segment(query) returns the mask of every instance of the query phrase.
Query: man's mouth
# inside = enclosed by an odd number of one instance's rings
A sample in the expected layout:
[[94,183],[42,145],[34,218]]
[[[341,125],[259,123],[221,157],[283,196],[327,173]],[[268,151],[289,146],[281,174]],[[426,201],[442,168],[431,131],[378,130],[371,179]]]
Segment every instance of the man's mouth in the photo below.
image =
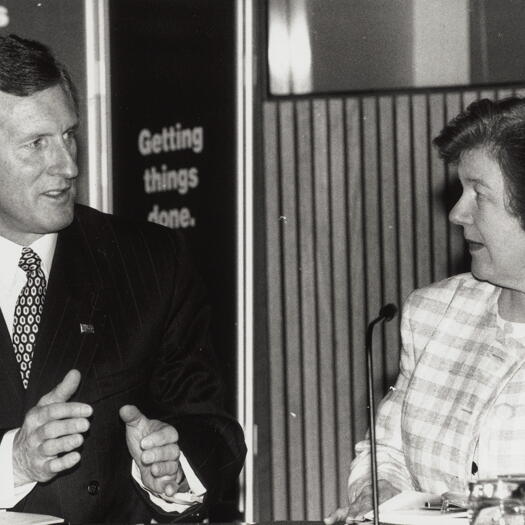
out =
[[43,195],[44,195],[51,198],[58,199],[63,197],[67,195],[71,188],[69,185],[68,187],[60,189],[55,189],[49,190],[43,193]]

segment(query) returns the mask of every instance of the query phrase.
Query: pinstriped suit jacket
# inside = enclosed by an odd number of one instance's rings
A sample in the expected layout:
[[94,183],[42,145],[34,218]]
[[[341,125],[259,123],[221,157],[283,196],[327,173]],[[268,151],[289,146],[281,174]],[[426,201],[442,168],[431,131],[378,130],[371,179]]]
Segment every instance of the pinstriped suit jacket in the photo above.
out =
[[[208,491],[207,502],[213,501],[238,475],[244,459],[245,447],[240,426],[221,410],[221,391],[209,339],[209,313],[202,287],[184,253],[180,237],[170,230],[148,223],[135,225],[78,205],[73,224],[59,233],[27,391],[23,390],[6,323],[0,319],[0,428],[4,431],[22,425],[24,414],[73,367],[82,372],[82,382],[73,399],[91,404],[94,410],[90,429],[85,438],[79,465],[48,483],[38,485],[14,510],[60,515],[73,523],[98,522],[138,522],[168,518],[154,512],[142,492],[135,487],[130,475],[131,460],[125,442],[125,429],[118,416],[118,408],[127,403],[137,404],[148,417],[171,422],[179,432],[181,448]],[[204,510],[192,508],[190,514],[179,516],[186,521],[198,518]],[[92,325],[94,333],[80,331],[80,323]]]
[[[472,461],[481,426],[486,415],[496,402],[503,388],[525,361],[525,348],[497,324],[497,303],[501,289],[488,283],[478,281],[469,273],[456,276],[413,292],[405,302],[401,323],[402,347],[399,376],[395,386],[384,399],[378,409],[376,434],[378,447],[379,479],[386,479],[400,489],[413,489],[441,494],[446,491],[465,491],[471,476]],[[370,462],[368,441],[356,444],[357,456],[352,465],[349,481],[349,496],[351,500],[357,496],[364,486],[370,484]],[[511,472],[516,451],[525,452],[523,436],[505,432],[494,445],[500,450],[502,471]],[[514,452],[505,457],[505,450]]]

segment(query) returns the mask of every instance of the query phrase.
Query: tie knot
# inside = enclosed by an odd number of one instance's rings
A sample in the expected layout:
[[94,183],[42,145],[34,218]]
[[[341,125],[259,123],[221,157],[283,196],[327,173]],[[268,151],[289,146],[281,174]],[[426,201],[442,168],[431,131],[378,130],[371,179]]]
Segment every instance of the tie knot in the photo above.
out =
[[22,250],[21,256],[18,264],[20,268],[26,272],[35,272],[41,268],[41,260],[39,256],[32,249],[28,247],[24,247]]

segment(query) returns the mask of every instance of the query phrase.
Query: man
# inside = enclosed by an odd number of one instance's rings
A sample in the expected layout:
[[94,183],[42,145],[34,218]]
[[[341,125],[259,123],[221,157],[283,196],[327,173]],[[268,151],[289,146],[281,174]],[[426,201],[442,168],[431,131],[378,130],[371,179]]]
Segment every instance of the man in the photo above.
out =
[[75,91],[67,72],[41,44],[12,36],[0,38],[0,306],[3,315],[0,321],[0,504],[15,510],[58,515],[73,523],[191,520],[201,520],[207,507],[238,475],[246,452],[240,426],[222,411],[219,384],[210,347],[208,324],[209,313],[200,281],[195,276],[178,234],[153,224],[132,224],[74,203],[77,176],[75,131],[78,121]]

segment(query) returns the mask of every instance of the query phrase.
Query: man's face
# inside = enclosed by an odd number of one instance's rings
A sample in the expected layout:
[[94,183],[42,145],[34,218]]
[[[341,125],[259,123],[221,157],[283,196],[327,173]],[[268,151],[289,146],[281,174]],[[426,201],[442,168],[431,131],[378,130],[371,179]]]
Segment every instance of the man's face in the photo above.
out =
[[504,176],[498,163],[483,149],[476,149],[463,154],[458,166],[458,174],[463,187],[463,195],[450,213],[450,220],[455,224],[462,226],[472,259],[471,272],[478,278],[503,287],[525,291],[525,232],[522,228],[519,219],[509,211],[508,200]]
[[77,146],[75,136],[78,120],[73,103],[60,86],[55,86],[26,97],[19,97],[0,91],[0,235],[22,245],[27,245],[46,233],[56,232],[68,226],[73,220],[74,199],[76,194],[76,179],[78,172],[76,161]]

